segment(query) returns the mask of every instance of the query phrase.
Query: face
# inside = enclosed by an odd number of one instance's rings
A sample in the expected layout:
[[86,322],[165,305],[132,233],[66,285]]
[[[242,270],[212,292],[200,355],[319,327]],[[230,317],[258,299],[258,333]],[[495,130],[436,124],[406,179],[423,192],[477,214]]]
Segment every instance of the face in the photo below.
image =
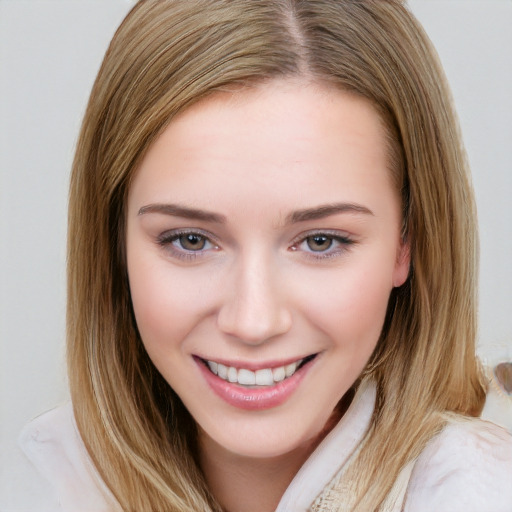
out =
[[148,151],[135,176],[129,193],[127,213],[127,262],[133,306],[139,331],[150,358],[198,423],[202,436],[232,453],[256,458],[283,455],[308,444],[320,433],[338,403],[363,370],[379,338],[391,289],[404,283],[409,267],[407,247],[401,242],[401,205],[390,174],[384,129],[376,112],[367,102],[343,92],[314,85],[283,81],[229,94],[220,93],[199,102],[174,119]]

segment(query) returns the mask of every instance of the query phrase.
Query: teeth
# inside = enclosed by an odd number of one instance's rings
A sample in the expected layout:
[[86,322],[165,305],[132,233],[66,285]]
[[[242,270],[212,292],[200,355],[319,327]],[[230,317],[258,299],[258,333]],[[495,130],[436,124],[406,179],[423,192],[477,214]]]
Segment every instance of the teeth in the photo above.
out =
[[274,383],[275,382],[279,382],[285,379],[286,375],[284,366],[282,366],[272,370]]
[[228,378],[229,382],[234,383],[238,381],[238,373],[237,369],[233,367],[229,367],[228,370]]
[[291,376],[295,373],[297,367],[297,363],[292,363],[290,364],[285,366],[285,374],[287,378]]
[[257,385],[266,386],[272,385],[274,383],[273,374],[271,369],[260,369],[262,370],[257,370],[255,373],[255,377],[256,383]]
[[246,386],[271,386],[292,376],[303,361],[302,359],[293,363],[287,365],[274,368],[269,368],[252,371],[248,369],[231,367],[212,361],[206,361],[211,372],[226,381]]
[[218,363],[217,368],[218,372],[218,376],[224,380],[227,380],[228,370],[226,366],[222,364]]
[[238,383],[244,385],[255,385],[256,383],[256,374],[252,371],[245,369],[241,369],[239,370],[238,371]]

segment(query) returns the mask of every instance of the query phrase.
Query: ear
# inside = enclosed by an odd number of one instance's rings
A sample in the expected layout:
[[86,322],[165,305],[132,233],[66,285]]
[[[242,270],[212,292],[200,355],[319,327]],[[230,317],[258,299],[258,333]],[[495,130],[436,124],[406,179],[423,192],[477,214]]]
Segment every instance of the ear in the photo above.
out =
[[393,276],[393,287],[399,287],[403,285],[407,279],[409,274],[410,268],[411,252],[410,248],[410,244],[408,240],[402,238],[399,245],[397,249],[397,254]]

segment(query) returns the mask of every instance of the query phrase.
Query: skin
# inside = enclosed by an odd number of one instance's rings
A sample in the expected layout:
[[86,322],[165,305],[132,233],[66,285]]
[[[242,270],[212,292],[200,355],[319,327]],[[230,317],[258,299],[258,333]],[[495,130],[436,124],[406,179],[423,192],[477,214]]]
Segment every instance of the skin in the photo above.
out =
[[[323,85],[284,80],[232,93],[217,93],[192,106],[173,120],[145,155],[130,189],[127,212],[127,263],[134,310],[141,337],[151,360],[180,397],[199,425],[201,465],[213,493],[226,510],[247,512],[273,510],[296,472],[330,428],[329,421],[339,401],[357,379],[374,350],[382,328],[390,291],[405,282],[409,269],[409,249],[401,239],[401,204],[389,170],[385,131],[376,110],[364,100]],[[245,410],[224,401],[208,385],[198,357],[242,367],[275,364],[312,355],[317,354],[293,392],[281,405],[260,410]],[[208,217],[194,218],[179,208],[191,208],[214,213]],[[182,231],[197,234],[190,246]],[[330,209],[320,207],[344,204],[344,208]]]

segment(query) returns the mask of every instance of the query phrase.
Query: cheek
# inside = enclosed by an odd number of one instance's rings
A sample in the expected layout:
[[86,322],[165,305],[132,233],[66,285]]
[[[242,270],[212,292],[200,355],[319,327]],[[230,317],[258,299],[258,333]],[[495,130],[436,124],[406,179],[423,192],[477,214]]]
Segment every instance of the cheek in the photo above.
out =
[[311,321],[339,343],[359,345],[365,343],[371,345],[377,342],[383,325],[390,293],[392,289],[392,272],[383,271],[382,267],[361,264],[329,273],[324,280],[318,278],[310,282],[302,281],[301,286],[301,310],[307,311]]
[[208,310],[208,305],[212,300],[209,286],[205,286],[205,282],[202,278],[201,272],[185,272],[173,271],[171,265],[162,258],[159,262],[148,263],[149,258],[132,254],[128,261],[128,266],[130,289],[136,321],[143,342],[150,355],[152,351],[167,350],[184,339],[197,322]]

